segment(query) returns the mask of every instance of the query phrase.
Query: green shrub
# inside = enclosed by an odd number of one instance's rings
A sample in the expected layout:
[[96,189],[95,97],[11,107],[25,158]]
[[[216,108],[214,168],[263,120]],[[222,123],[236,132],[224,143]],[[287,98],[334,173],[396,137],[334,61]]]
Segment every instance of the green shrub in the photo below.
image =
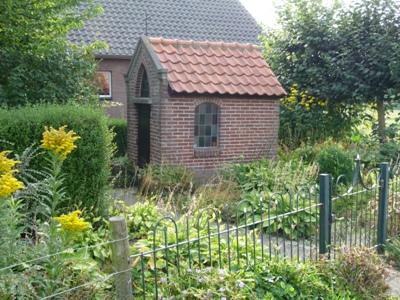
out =
[[320,173],[327,173],[331,174],[334,178],[338,178],[339,176],[344,175],[347,182],[351,180],[352,174],[354,168],[354,164],[352,154],[344,149],[340,144],[332,143],[320,145],[320,150],[316,156],[316,160],[319,166]]
[[114,142],[116,146],[116,150],[115,155],[116,157],[125,156],[127,152],[127,122],[125,119],[113,118],[109,118],[107,121],[109,127],[114,133],[114,137],[113,142]]
[[[0,109],[0,150],[11,150],[15,154],[21,154],[34,143],[39,145],[46,125],[56,128],[66,125],[81,137],[77,142],[77,147],[63,165],[64,183],[69,200],[65,205],[69,207],[78,207],[92,210],[97,214],[106,214],[108,206],[105,195],[110,173],[110,161],[112,154],[112,135],[108,129],[106,118],[101,110],[86,106],[64,105],[45,105],[26,107],[18,109]],[[46,165],[46,157],[40,153],[35,155],[30,163],[30,168],[39,170]]]

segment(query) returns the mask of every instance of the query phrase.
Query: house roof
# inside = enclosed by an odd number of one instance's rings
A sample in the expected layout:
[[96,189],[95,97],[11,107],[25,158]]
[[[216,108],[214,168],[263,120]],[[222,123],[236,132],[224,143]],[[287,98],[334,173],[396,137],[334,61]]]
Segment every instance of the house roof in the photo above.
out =
[[[102,5],[105,13],[92,20],[87,21],[84,28],[70,34],[70,41],[78,43],[89,43],[99,39],[108,43],[110,49],[100,52],[98,56],[132,56],[137,42],[140,36],[161,36],[167,38],[199,40],[252,43],[258,43],[257,37],[261,31],[256,22],[238,0],[94,0],[95,3]],[[146,14],[147,16],[147,33],[146,30]]]
[[[170,87],[173,91],[180,93],[220,94],[261,96],[278,97],[285,95],[285,91],[264,59],[259,48],[255,45],[234,43],[218,42],[205,42],[181,40],[176,40],[160,38],[149,38],[151,49],[156,55],[162,68],[167,70],[167,76]],[[143,37],[144,43],[148,43],[147,38]]]

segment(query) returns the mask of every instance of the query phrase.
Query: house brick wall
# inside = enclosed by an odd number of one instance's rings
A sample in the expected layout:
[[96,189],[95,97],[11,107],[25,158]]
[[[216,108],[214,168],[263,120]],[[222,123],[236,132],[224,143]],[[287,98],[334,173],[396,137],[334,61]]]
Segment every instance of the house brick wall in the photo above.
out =
[[[112,94],[112,101],[116,102],[121,105],[115,106],[110,106],[106,105],[105,109],[107,114],[112,117],[119,118],[127,119],[127,90],[124,77],[128,72],[130,61],[130,59],[108,59],[104,58],[99,60],[98,71],[111,71],[112,83],[111,82]],[[107,104],[107,100],[105,100],[105,104]]]
[[[249,161],[265,157],[271,158],[276,154],[279,123],[279,103],[278,99],[236,98],[177,97],[165,99],[161,123],[161,159],[164,163],[184,165],[196,171],[203,170],[212,170],[228,163],[240,161]],[[216,156],[211,157],[198,157],[194,148],[194,125],[195,107],[202,102],[212,102],[220,106],[220,124],[219,145]]]

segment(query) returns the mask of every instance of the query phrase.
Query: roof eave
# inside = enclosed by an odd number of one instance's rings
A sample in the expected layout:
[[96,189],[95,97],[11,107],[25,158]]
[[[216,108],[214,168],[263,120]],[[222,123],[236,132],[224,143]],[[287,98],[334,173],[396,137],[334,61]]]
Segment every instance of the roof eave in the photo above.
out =
[[271,95],[263,94],[265,95],[253,94],[254,95],[248,94],[235,94],[223,93],[225,94],[217,93],[210,93],[188,92],[178,92],[174,90],[169,85],[169,95],[173,97],[212,97],[225,98],[246,99],[268,99],[273,100],[280,99],[286,96],[286,93],[285,93],[278,95]]
[[95,58],[98,59],[113,59],[128,60],[132,58],[132,55],[124,55],[106,54],[95,54]]

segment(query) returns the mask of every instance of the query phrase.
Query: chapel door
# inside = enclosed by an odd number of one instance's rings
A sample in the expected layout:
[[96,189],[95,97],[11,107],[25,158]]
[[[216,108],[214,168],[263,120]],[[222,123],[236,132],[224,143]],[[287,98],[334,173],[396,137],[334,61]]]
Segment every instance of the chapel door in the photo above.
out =
[[138,156],[138,167],[142,167],[150,162],[150,119],[151,105],[147,104],[136,104],[137,111],[138,117],[138,134],[137,138]]

